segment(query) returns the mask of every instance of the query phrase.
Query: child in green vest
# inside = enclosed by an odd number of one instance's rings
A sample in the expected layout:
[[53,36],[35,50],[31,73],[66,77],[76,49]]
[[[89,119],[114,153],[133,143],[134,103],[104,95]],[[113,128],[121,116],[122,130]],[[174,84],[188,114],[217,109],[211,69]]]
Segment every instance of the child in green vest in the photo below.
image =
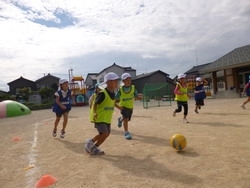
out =
[[140,99],[134,85],[131,85],[131,76],[129,73],[125,73],[120,77],[122,78],[123,86],[120,87],[116,95],[116,97],[119,102],[119,106],[122,107],[121,111],[122,117],[119,117],[118,120],[118,127],[121,127],[123,122],[124,131],[124,135],[127,140],[129,140],[133,138],[128,130],[128,123],[131,119],[133,111],[134,105],[134,99]]
[[176,114],[176,113],[180,113],[182,110],[182,106],[184,109],[183,123],[189,123],[187,119],[188,111],[188,103],[189,97],[187,93],[187,85],[185,79],[186,75],[184,74],[179,74],[178,77],[178,81],[174,90],[175,96],[175,101],[177,101],[177,109],[174,109],[172,114],[175,118]]
[[99,93],[98,93],[94,102],[94,103],[91,108],[90,119],[94,124],[94,125],[98,132],[98,134],[91,139],[91,138],[87,139],[85,145],[85,151],[93,155],[103,155],[104,153],[105,152],[98,148],[107,138],[110,134],[111,128],[111,122],[114,110],[115,105],[118,109],[120,107],[119,106],[115,104],[115,91],[116,90],[118,86],[118,82],[119,78],[117,74],[116,74],[112,72],[106,74],[104,78],[104,82],[106,83],[106,87],[102,89],[103,90]]

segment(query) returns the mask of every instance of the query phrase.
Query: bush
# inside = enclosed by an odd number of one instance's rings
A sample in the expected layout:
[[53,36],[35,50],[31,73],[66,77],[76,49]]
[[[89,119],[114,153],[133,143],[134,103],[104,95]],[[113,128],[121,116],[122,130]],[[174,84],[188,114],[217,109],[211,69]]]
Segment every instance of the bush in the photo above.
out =
[[29,108],[31,110],[36,110],[47,109],[51,109],[54,103],[55,102],[51,102],[42,104],[37,104],[31,103],[25,102],[27,103],[22,103]]

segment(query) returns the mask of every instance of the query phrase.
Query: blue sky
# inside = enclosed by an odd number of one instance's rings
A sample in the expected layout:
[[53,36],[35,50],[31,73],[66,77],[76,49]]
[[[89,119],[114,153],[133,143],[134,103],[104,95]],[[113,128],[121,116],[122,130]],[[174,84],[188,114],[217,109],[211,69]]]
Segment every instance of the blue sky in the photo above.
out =
[[171,78],[197,65],[212,62],[234,49],[246,45],[250,44],[250,0],[209,0],[187,0],[95,0],[91,1],[83,0],[0,0],[0,26],[1,30],[0,41],[0,63],[1,67],[0,90],[9,91],[7,83],[13,81],[21,76],[34,81],[49,73],[59,77],[68,78],[68,70],[73,68],[73,74],[86,77],[88,73],[99,72],[107,66],[111,66],[114,62],[121,66],[130,66],[137,70],[137,74],[160,70],[169,74]]

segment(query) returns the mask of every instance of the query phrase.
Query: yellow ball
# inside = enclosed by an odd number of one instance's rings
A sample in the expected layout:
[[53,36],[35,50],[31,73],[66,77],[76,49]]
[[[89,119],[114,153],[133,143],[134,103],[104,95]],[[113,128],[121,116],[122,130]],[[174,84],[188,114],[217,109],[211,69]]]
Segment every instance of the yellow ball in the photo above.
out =
[[174,148],[179,151],[183,150],[186,146],[186,138],[181,134],[175,134],[171,137],[170,141],[170,145]]

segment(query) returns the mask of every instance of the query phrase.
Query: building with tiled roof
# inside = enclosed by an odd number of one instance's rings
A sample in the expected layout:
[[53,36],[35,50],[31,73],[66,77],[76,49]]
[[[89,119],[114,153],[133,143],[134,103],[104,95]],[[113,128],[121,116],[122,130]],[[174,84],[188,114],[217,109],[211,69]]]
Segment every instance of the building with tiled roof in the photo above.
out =
[[202,74],[210,74],[212,78],[212,86],[214,94],[216,94],[220,91],[234,91],[239,94],[241,93],[245,84],[249,81],[250,71],[250,45],[240,47],[236,48],[215,61],[209,64],[199,71]]

